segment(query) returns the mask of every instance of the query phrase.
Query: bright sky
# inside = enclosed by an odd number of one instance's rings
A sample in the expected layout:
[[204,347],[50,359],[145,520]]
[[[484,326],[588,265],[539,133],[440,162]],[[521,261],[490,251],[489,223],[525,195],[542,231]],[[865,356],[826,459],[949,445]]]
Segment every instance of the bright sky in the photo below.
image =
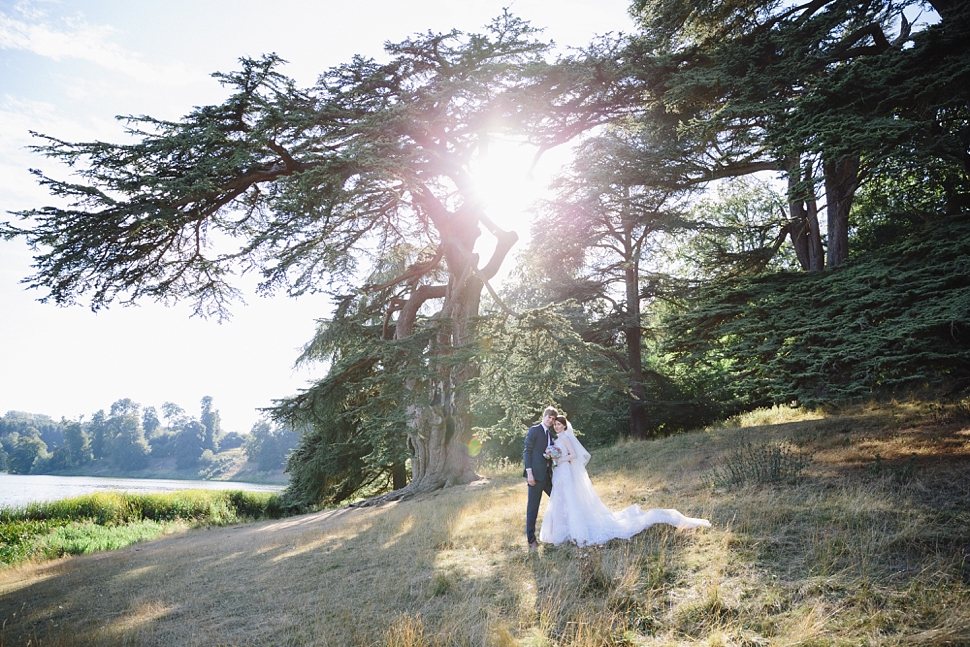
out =
[[[236,70],[239,56],[276,52],[291,63],[284,70],[304,86],[312,84],[320,72],[357,54],[380,57],[384,41],[397,42],[416,32],[479,29],[508,6],[513,13],[546,30],[546,36],[562,46],[583,46],[596,34],[632,30],[625,0],[370,0],[361,4],[335,0],[278,0],[268,3],[249,0],[0,0],[0,212],[50,205],[53,200],[33,181],[29,167],[57,173],[57,165],[27,151],[30,129],[70,141],[123,139],[116,115],[141,114],[176,120],[196,105],[221,102],[225,95],[210,73]],[[30,273],[31,253],[22,241],[0,242],[0,416],[10,409],[73,419],[107,408],[117,399],[130,398],[148,407],[172,401],[198,416],[200,398],[211,395],[227,430],[247,432],[258,418],[257,408],[297,392],[326,369],[293,370],[298,351],[312,336],[316,319],[329,316],[330,304],[323,298],[267,299],[249,295],[228,324],[191,317],[188,304],[168,308],[148,302],[133,308],[114,307],[96,314],[82,306],[65,308],[37,303],[38,293],[27,293],[18,282]],[[505,170],[526,162],[504,162]]]

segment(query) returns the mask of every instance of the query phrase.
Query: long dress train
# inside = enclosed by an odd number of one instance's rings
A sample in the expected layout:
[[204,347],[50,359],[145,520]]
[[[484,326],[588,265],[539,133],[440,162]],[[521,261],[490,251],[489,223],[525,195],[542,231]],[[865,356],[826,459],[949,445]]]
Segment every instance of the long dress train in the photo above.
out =
[[554,467],[552,492],[540,529],[539,538],[543,543],[559,544],[571,541],[580,545],[602,544],[616,538],[629,539],[653,524],[666,523],[680,529],[686,529],[711,526],[708,520],[688,517],[673,509],[651,509],[645,511],[635,504],[615,513],[609,510],[596,493],[585,468],[590,456],[570,429],[560,434],[555,443],[565,455],[567,451],[563,437],[571,443],[577,458]]

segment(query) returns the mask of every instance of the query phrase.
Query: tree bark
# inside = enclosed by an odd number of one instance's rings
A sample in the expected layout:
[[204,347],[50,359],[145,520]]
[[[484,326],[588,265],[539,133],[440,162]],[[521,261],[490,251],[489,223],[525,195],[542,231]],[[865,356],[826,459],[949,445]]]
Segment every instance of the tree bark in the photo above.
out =
[[642,353],[642,335],[640,305],[639,275],[638,264],[634,260],[626,262],[625,279],[627,310],[627,319],[624,331],[627,344],[627,357],[630,374],[630,433],[633,438],[644,439],[648,436],[646,413],[645,390],[643,380]]
[[818,221],[817,202],[813,192],[809,190],[811,183],[811,167],[802,168],[801,163],[797,161],[789,166],[788,177],[789,207],[791,222],[790,235],[799,262],[803,269],[809,271],[819,271],[824,269],[824,252],[821,241],[820,229]]
[[828,268],[835,268],[848,259],[848,244],[849,214],[855,192],[858,187],[860,159],[858,155],[851,155],[832,161],[826,160],[823,165],[825,176],[826,204],[828,232]]
[[807,215],[804,202],[800,200],[794,200],[789,202],[789,235],[795,251],[796,257],[802,269],[806,271],[810,269],[809,254],[809,227]]
[[816,199],[813,197],[805,202],[807,213],[809,253],[809,271],[820,271],[824,270],[824,252],[821,240],[820,228],[818,218],[818,208]]
[[[447,286],[421,286],[402,309],[395,331],[396,338],[401,339],[412,334],[417,311],[427,299],[443,297],[443,305],[435,317],[440,328],[436,341],[440,351],[432,354],[431,361],[435,377],[424,405],[418,399],[409,409],[410,418],[407,442],[411,457],[411,482],[404,488],[386,495],[379,500],[398,499],[455,485],[465,484],[478,479],[468,452],[473,433],[468,382],[479,375],[475,364],[455,364],[450,358],[454,350],[474,341],[473,321],[478,314],[484,283],[495,274],[518,238],[517,234],[499,229],[481,213],[469,209],[450,214],[436,213],[435,219],[449,273]],[[477,223],[482,221],[499,241],[490,260],[483,270],[478,269],[479,256],[470,252],[481,233]],[[422,387],[412,382],[412,390]]]

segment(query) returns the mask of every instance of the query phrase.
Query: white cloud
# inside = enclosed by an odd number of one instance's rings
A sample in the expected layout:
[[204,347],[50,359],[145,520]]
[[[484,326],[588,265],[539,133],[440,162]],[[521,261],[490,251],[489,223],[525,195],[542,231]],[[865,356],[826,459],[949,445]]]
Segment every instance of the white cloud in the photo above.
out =
[[55,21],[34,3],[21,3],[15,8],[19,16],[15,17],[6,12],[0,11],[0,49],[25,51],[57,61],[68,59],[83,60],[123,74],[156,83],[174,83],[184,76],[184,70],[178,67],[147,64],[137,55],[126,51],[111,40],[118,31],[108,25],[89,25],[81,16],[63,17]]
[[68,141],[120,140],[124,137],[116,120],[95,114],[74,114],[48,102],[20,98],[9,95],[0,95],[0,220],[8,220],[6,211],[15,211],[43,205],[62,204],[61,200],[51,195],[29,172],[29,168],[39,168],[51,176],[65,179],[72,173],[71,169],[31,151],[30,146],[46,143],[30,135],[31,131],[47,134]]

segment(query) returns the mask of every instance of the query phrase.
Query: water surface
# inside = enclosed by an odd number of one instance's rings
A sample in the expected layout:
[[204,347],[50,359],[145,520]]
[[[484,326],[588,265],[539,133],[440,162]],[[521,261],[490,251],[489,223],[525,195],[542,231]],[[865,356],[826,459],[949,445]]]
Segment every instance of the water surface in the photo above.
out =
[[136,493],[159,493],[190,489],[235,490],[270,492],[280,492],[285,486],[226,481],[159,479],[115,478],[84,476],[25,475],[0,473],[0,507],[19,507],[30,503],[63,499],[101,491],[116,491]]

